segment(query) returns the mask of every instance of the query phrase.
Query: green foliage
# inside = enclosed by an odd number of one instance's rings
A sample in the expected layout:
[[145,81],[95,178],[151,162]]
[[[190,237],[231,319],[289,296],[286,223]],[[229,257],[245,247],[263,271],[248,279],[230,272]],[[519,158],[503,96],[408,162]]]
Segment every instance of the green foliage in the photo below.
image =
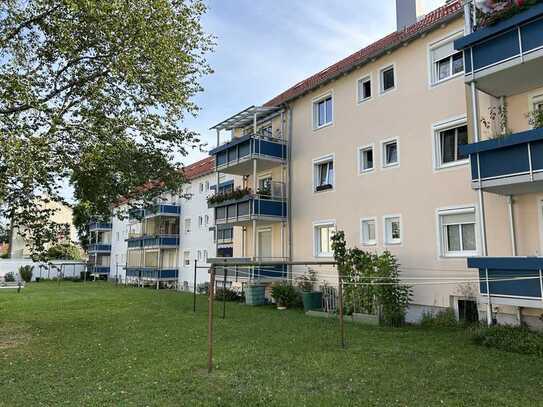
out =
[[482,117],[481,119],[481,123],[487,130],[491,132],[491,138],[499,138],[506,137],[512,134],[512,130],[509,128],[508,117],[508,106],[506,101],[504,101],[503,106],[491,106],[488,108],[489,116],[488,118]]
[[197,292],[198,294],[207,295],[209,294],[209,282],[205,282],[197,285]]
[[512,17],[513,16],[526,10],[530,7],[536,4],[541,2],[541,0],[517,0],[513,1],[502,1],[503,7],[494,12],[490,13],[484,13],[479,11],[477,15],[477,20],[480,26],[490,26],[495,24],[501,21]]
[[183,127],[183,119],[198,114],[199,108],[192,100],[201,90],[200,79],[212,72],[205,58],[214,46],[212,37],[204,32],[201,20],[207,9],[203,0],[88,1],[84,0],[10,0],[3,3],[0,19],[0,52],[2,56],[0,67],[0,199],[14,226],[21,230],[35,255],[45,260],[46,246],[58,236],[59,226],[51,220],[56,211],[38,205],[43,198],[62,203],[62,188],[68,181],[73,185],[75,198],[83,207],[78,213],[78,231],[90,215],[108,217],[112,203],[137,189],[137,199],[143,204],[166,192],[177,192],[185,180],[176,159],[201,146],[198,134]]
[[226,288],[218,288],[215,293],[215,299],[221,301],[235,302],[239,302],[241,299],[241,297],[239,293],[233,290]]
[[344,303],[347,313],[357,312],[375,315],[379,314],[382,325],[399,326],[405,322],[405,314],[411,295],[411,288],[405,284],[401,284],[399,276],[399,265],[396,259],[388,250],[381,254],[368,253],[356,248],[347,249],[345,235],[343,231],[337,231],[332,238],[332,247],[344,285]]
[[525,116],[527,116],[529,125],[533,127],[534,128],[543,128],[543,110],[538,109],[533,111],[532,111]]
[[16,281],[15,274],[13,272],[9,272],[4,275],[4,281],[7,282],[14,282]]
[[459,326],[459,322],[457,319],[453,309],[449,308],[448,309],[440,311],[436,313],[429,312],[425,312],[422,317],[421,326],[427,328],[454,328]]
[[271,294],[273,298],[279,306],[283,306],[288,307],[296,305],[300,303],[299,294],[295,288],[290,284],[286,282],[280,282],[282,283],[275,284],[272,288]]
[[19,269],[19,273],[23,281],[27,283],[31,282],[33,274],[33,271],[34,267],[29,265],[25,265],[27,266],[21,266]]
[[494,348],[505,351],[510,352],[533,355],[543,357],[543,335],[529,330],[523,327],[502,326],[485,327],[475,330],[473,337],[473,341],[479,345]]
[[306,273],[304,273],[304,275],[297,278],[297,285],[300,290],[306,292],[310,292],[314,290],[317,281],[316,272],[312,269],[308,269]]
[[210,196],[207,200],[209,205],[214,205],[222,203],[231,200],[238,200],[243,198],[251,194],[251,188],[243,188],[237,187],[235,190],[223,193],[215,194]]
[[81,260],[81,255],[80,251],[78,247],[70,243],[61,243],[53,246],[48,249],[47,255],[49,259],[54,260]]

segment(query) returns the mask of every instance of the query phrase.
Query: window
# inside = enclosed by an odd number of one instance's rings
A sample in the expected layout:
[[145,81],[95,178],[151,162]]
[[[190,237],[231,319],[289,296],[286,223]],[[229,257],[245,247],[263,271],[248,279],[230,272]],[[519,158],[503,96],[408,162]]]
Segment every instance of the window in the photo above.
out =
[[384,216],[384,228],[385,244],[391,245],[396,244],[400,244],[402,241],[401,218],[399,215],[393,215],[389,216]]
[[202,259],[202,252],[203,251],[199,250],[197,252],[197,257],[198,261],[201,261]]
[[399,152],[398,139],[391,140],[382,142],[382,163],[383,167],[390,167],[394,166],[399,165]]
[[191,220],[190,218],[186,218],[184,222],[184,230],[186,234],[190,233],[191,231]]
[[328,190],[333,189],[334,185],[334,164],[332,155],[324,158],[314,161],[314,191],[316,192]]
[[465,163],[467,162],[468,157],[460,153],[459,148],[463,145],[468,144],[468,132],[467,125],[464,125],[442,129],[436,131],[436,146],[437,148],[436,155],[438,167],[443,167]]
[[203,193],[204,191],[204,185],[203,183],[199,183],[199,189],[200,193]]
[[372,93],[371,80],[370,75],[366,77],[358,80],[358,102],[362,102],[367,100],[371,98],[372,97]]
[[316,129],[320,128],[332,123],[333,117],[332,96],[328,95],[318,100],[313,103],[313,112],[314,128]]
[[209,215],[205,215],[204,218],[204,222],[205,226],[208,226],[209,224]]
[[476,229],[475,208],[466,208],[438,211],[441,239],[441,253],[445,256],[465,256],[477,254]]
[[374,168],[374,146],[370,146],[359,148],[359,173],[371,172]]
[[203,218],[202,216],[198,216],[198,224],[199,228],[202,228],[203,226]]
[[207,192],[209,191],[209,181],[205,181],[204,186],[204,191]]
[[396,85],[395,84],[395,70],[394,66],[390,66],[381,70],[380,74],[381,82],[381,93],[384,93],[394,89]]
[[434,46],[432,46],[430,52],[432,76],[432,84],[436,84],[440,82],[462,74],[464,71],[464,56],[462,51],[459,52],[454,49],[454,39],[448,39],[446,43],[442,42]]
[[376,219],[374,218],[361,219],[361,242],[363,245],[370,246],[377,244],[376,229]]
[[334,234],[336,230],[335,223],[333,222],[326,222],[328,223],[316,224],[314,227],[314,237],[315,257],[333,257],[332,245],[332,241],[331,239]]
[[190,256],[190,251],[184,251],[184,257],[183,255],[184,260],[184,264],[185,266],[189,266],[191,265]]
[[204,250],[203,253],[203,260],[206,264],[208,260],[208,254],[207,250]]
[[258,194],[267,197],[271,197],[272,193],[272,175],[267,175],[269,176],[265,176],[258,179]]

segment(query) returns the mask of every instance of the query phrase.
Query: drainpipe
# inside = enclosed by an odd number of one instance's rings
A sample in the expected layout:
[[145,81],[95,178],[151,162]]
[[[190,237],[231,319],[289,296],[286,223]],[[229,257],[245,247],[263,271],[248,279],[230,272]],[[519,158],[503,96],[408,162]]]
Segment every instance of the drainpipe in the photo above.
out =
[[[216,220],[216,211],[217,210],[213,209],[214,214],[215,226],[215,250],[216,248],[215,257],[219,256],[218,255],[218,244],[219,246],[218,239],[218,226]],[[216,170],[216,187],[215,194],[217,195],[219,194],[220,180],[220,172]],[[220,145],[220,129],[216,129],[217,147],[221,146]],[[217,163],[215,160],[215,165],[217,169]]]
[[[480,163],[478,155],[477,158],[478,171],[479,185],[478,193],[479,207],[479,219],[481,235],[481,253],[483,257],[488,256],[486,229],[485,211],[484,200],[484,194],[481,182]],[[480,142],[479,114],[478,97],[475,80],[470,83],[473,120],[474,142]],[[487,302],[487,322],[488,326],[492,326],[492,308],[490,288],[488,278],[488,271],[486,271],[486,281],[488,301]]]
[[293,114],[293,110],[291,106],[287,105],[288,113],[288,131],[287,154],[287,191],[288,195],[287,200],[287,211],[288,233],[288,257],[289,261],[293,261],[293,238],[292,215],[292,182],[291,184],[292,174],[291,158],[292,150]]
[[513,256],[517,256],[517,246],[516,239],[515,222],[513,206],[514,204],[513,195],[512,197],[511,195],[507,197],[507,200],[509,216],[510,232],[512,248],[512,254]]
[[[256,260],[257,254],[257,233],[256,226],[257,224],[256,219],[253,218],[252,224],[253,230],[253,259]],[[257,194],[257,162],[256,158],[253,158],[253,194]],[[253,133],[256,138],[257,132],[257,113],[255,112],[253,119]],[[254,199],[252,203],[253,207],[250,212],[255,212],[256,208],[254,207],[255,203]],[[257,140],[255,139],[253,142]]]

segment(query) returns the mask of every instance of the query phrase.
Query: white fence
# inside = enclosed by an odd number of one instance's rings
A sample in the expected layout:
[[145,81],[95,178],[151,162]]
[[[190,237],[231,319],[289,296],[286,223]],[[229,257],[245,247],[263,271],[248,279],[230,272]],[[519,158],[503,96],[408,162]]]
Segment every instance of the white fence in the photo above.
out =
[[60,276],[65,277],[74,277],[79,278],[86,269],[86,264],[79,261],[65,261],[59,260],[48,263],[44,263],[34,262],[29,259],[0,259],[0,277],[2,277],[8,273],[17,273],[20,267],[29,265],[34,267],[33,272],[33,281],[37,278],[46,279],[53,279]]

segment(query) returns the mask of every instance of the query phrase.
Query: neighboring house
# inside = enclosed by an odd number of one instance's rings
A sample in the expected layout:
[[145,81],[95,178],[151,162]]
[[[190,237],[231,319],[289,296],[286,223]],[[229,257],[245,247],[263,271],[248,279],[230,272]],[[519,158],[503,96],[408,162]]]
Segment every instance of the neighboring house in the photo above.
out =
[[[55,209],[57,210],[52,217],[52,221],[58,224],[64,224],[68,226],[68,234],[66,235],[58,236],[56,242],[52,242],[46,246],[49,247],[57,243],[70,242],[74,242],[78,241],[77,231],[73,223],[73,211],[71,207],[67,205],[57,202],[52,201],[42,204],[45,209]],[[11,232],[9,252],[9,257],[14,259],[30,257],[31,254],[28,243],[15,227]]]
[[[220,243],[215,240],[213,210],[208,208],[207,199],[216,187],[213,158],[206,158],[182,169],[188,182],[183,188],[183,193],[179,195],[168,195],[157,201],[155,205],[142,211],[138,210],[129,211],[126,202],[115,208],[114,215],[122,213],[125,216],[113,216],[111,234],[111,264],[109,274],[111,279],[123,279],[142,284],[157,284],[161,282],[176,283],[179,288],[192,287],[194,276],[194,260],[201,268],[198,273],[198,283],[208,280],[205,270],[208,258],[217,256],[216,246],[219,244],[219,255],[231,254],[232,241],[227,242],[223,239]],[[221,178],[221,189],[233,185],[233,181]],[[219,233],[222,237],[226,233],[221,230]]]
[[[378,41],[299,83],[260,107],[251,107],[213,127],[217,130],[218,147],[210,152],[216,161],[216,172],[244,177],[236,186],[251,189],[241,198],[214,204],[216,225],[234,225],[234,257],[272,258],[296,261],[332,260],[331,238],[335,230],[344,230],[349,244],[380,252],[387,250],[398,256],[403,277],[416,277],[435,281],[432,285],[416,285],[407,320],[418,321],[423,314],[451,307],[458,311],[473,310],[483,318],[488,315],[483,281],[470,284],[479,277],[479,271],[469,268],[466,258],[493,253],[510,256],[511,254],[538,255],[543,243],[543,198],[535,193],[543,190],[538,184],[541,150],[533,150],[528,164],[528,149],[538,149],[543,136],[537,129],[520,137],[523,143],[510,142],[515,152],[505,153],[498,141],[464,148],[460,146],[488,137],[492,129],[475,133],[472,104],[467,105],[464,78],[478,83],[495,96],[508,97],[510,126],[515,132],[528,129],[523,115],[529,109],[541,108],[543,90],[541,59],[538,59],[543,32],[538,24],[522,39],[539,51],[526,55],[524,62],[513,70],[504,63],[487,79],[480,71],[471,76],[472,59],[462,51],[500,34],[492,34],[492,27],[459,41],[463,46],[455,50],[455,41],[463,38],[465,28],[472,25],[465,21],[463,1],[448,1],[446,5],[418,18],[415,0],[398,0],[398,31]],[[540,279],[530,280],[531,298],[509,292],[494,310],[499,321],[538,323],[536,316],[542,312]],[[473,187],[480,188],[475,156],[490,149],[499,150],[487,164],[501,180],[493,182],[495,191],[482,197],[468,182],[473,173]],[[516,251],[512,251],[508,199],[502,195],[531,192],[515,198]],[[529,266],[533,273],[542,270],[541,261],[517,259],[514,270]],[[522,174],[527,184],[517,188],[498,187],[512,182],[501,178]],[[492,266],[508,276],[514,266],[504,260]],[[490,46],[474,56],[476,63],[499,50]],[[514,50],[517,26],[502,29],[509,34],[508,43]],[[540,23],[543,13],[537,5],[526,14]],[[232,141],[221,145],[221,131],[232,131]],[[496,101],[481,97],[480,111]],[[470,260],[469,266],[485,268],[480,260]],[[518,153],[524,160],[516,167],[511,163]],[[451,277],[453,284],[435,283]],[[482,210],[486,212],[486,227],[482,221]]]

